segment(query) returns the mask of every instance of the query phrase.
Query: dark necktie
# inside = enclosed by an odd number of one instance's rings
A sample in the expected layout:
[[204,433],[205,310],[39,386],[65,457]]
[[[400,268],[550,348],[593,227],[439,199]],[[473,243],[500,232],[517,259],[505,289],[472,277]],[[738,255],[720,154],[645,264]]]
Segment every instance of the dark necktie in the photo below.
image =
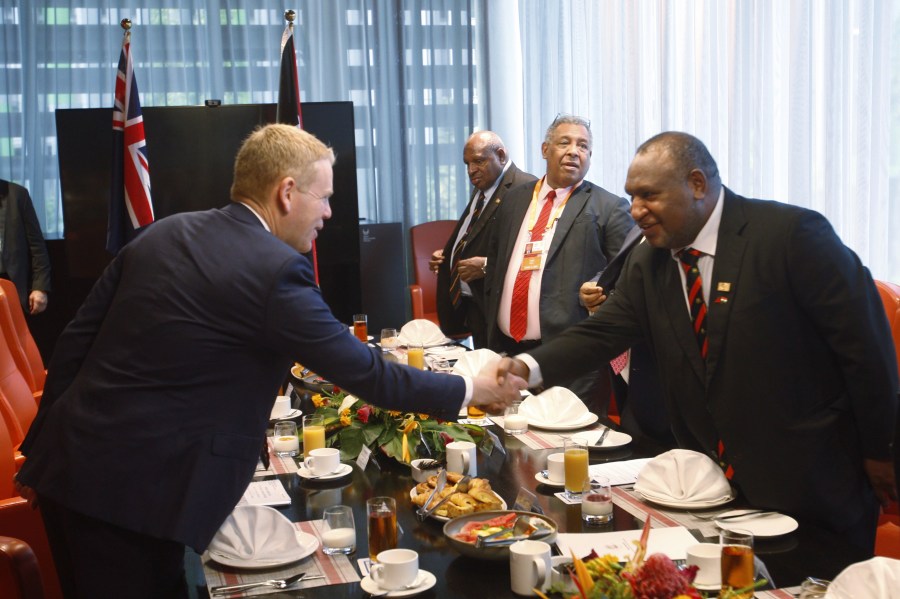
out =
[[[707,311],[702,292],[702,281],[697,264],[702,252],[692,248],[686,248],[678,256],[686,276],[686,287],[694,331],[702,358],[706,359],[708,351],[708,340],[706,334],[706,319]],[[733,467],[726,461],[724,444],[720,438],[717,444],[717,454],[719,465],[723,470],[727,479],[731,480],[734,474]]]
[[485,196],[484,192],[480,192],[477,200],[472,211],[472,215],[470,219],[465,232],[454,247],[450,273],[451,274],[450,289],[450,293],[451,301],[454,307],[458,306],[461,300],[461,291],[460,278],[458,270],[458,264],[461,258],[461,254],[467,242],[468,237],[484,206],[485,200]]
[[693,328],[702,358],[707,358],[708,342],[706,335],[706,320],[707,308],[703,298],[702,281],[698,267],[698,261],[703,252],[692,248],[686,248],[679,253],[679,259],[686,276],[686,288]]
[[[510,333],[513,339],[517,342],[521,341],[527,331],[528,313],[528,297],[531,278],[534,270],[524,270],[520,268],[515,280],[511,302],[510,319]],[[530,238],[531,242],[539,241],[543,238],[556,195],[555,190],[551,190],[546,197],[539,216],[531,232]],[[545,248],[540,259],[546,259],[547,252]]]

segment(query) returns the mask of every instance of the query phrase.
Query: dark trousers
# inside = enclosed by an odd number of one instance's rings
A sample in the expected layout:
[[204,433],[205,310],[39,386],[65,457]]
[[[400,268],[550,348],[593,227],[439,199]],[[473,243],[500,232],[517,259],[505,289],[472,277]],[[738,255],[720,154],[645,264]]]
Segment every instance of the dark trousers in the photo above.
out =
[[188,596],[184,568],[184,545],[170,540],[159,539],[124,529],[71,510],[46,497],[40,497],[39,501],[42,515],[64,596],[69,599],[184,599]]

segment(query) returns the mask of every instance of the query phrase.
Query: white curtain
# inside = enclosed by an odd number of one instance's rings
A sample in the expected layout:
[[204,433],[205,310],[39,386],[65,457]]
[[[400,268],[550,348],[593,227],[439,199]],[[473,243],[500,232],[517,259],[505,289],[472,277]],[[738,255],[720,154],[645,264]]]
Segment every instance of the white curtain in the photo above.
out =
[[[634,149],[642,141],[663,130],[684,130],[702,139],[716,158],[726,185],[742,195],[776,200],[817,209],[828,217],[845,243],[858,253],[876,277],[900,282],[900,81],[900,20],[892,0],[693,0],[573,0],[558,2],[501,0],[497,13],[489,13],[491,32],[502,29],[502,48],[490,48],[491,126],[525,145],[512,151],[526,156],[524,166],[537,175],[545,170],[539,151],[545,128],[559,111],[578,114],[591,120],[595,143],[589,179],[620,195]],[[498,114],[505,107],[515,107],[509,114]]]

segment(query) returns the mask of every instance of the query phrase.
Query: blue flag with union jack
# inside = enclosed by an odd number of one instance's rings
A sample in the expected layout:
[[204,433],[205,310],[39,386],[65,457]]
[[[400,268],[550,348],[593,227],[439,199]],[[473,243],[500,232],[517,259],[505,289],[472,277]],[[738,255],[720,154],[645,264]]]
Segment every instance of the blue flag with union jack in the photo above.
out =
[[115,105],[113,111],[113,154],[108,227],[106,249],[114,255],[132,238],[138,229],[153,222],[154,218],[150,187],[149,166],[147,156],[147,146],[137,84],[134,74],[130,49],[130,32],[125,32],[119,61],[115,91]]

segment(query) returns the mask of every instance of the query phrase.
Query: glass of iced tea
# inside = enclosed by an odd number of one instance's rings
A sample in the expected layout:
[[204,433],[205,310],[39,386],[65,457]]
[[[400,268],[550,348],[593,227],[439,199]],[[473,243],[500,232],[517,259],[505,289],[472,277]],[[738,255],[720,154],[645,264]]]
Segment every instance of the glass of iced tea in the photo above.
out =
[[396,503],[395,499],[388,497],[375,497],[367,500],[366,504],[367,510],[367,524],[369,557],[373,562],[377,561],[376,557],[380,552],[397,547],[397,522]]
[[303,416],[302,421],[302,430],[304,458],[308,457],[313,449],[325,448],[325,435],[324,416],[312,414]]
[[[754,583],[755,575],[753,544],[753,534],[749,531],[737,529],[722,530],[720,534],[721,558],[721,578],[723,591],[731,591],[750,587]],[[753,589],[749,588],[747,592],[735,595],[741,599],[749,599],[753,597]]]
[[565,477],[564,486],[566,494],[570,499],[580,499],[585,483],[588,479],[589,452],[588,447],[583,441],[577,441],[567,438],[564,442],[564,465]]
[[367,314],[353,314],[353,331],[355,336],[364,343],[368,341],[367,318]]

